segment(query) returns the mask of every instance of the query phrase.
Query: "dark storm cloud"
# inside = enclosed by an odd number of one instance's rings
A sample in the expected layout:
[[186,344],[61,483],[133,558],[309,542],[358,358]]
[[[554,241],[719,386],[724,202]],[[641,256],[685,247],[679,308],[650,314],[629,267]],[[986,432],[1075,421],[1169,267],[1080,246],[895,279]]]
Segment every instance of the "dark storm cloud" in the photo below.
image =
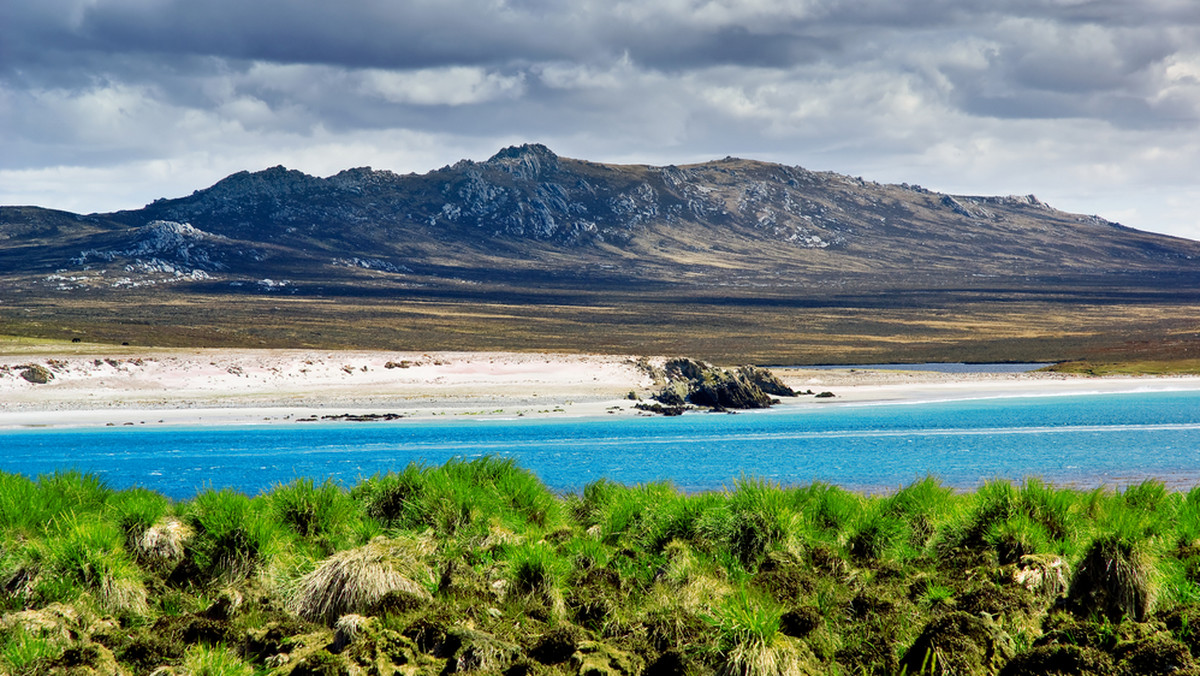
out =
[[675,41],[648,38],[629,43],[628,53],[639,63],[655,68],[674,72],[711,66],[733,64],[752,67],[787,68],[816,62],[842,49],[841,39],[823,35],[810,36],[793,33],[756,33],[742,26],[724,27],[707,32],[699,32]]
[[465,0],[394,2],[376,0],[336,3],[319,0],[215,0],[109,1],[49,0],[26,7],[11,8],[10,61],[61,66],[73,57],[82,65],[99,55],[115,53],[212,56],[225,59],[336,65],[350,67],[412,68],[468,64],[479,65],[550,60],[589,61],[630,52],[648,67],[701,66],[716,63],[781,66],[812,60],[828,49],[838,49],[846,35],[868,36],[862,26],[933,25],[944,23],[955,13],[932,4],[908,6],[888,2],[861,12],[857,3],[831,4],[808,10],[803,3],[734,3],[719,12],[715,3],[612,3],[589,0],[553,3],[508,3]]
[[96,3],[52,0],[12,10],[14,25],[8,50],[12,58],[35,63],[56,57],[45,52],[48,45],[57,53],[76,54],[80,62],[99,54],[123,53],[212,56],[232,60],[262,60],[283,63],[308,63],[360,67],[399,68],[482,62],[517,57],[533,59],[564,57],[581,47],[580,35],[567,35],[552,19],[545,32],[530,23],[540,18],[521,11],[494,11],[495,4],[462,0],[455,2],[328,2],[324,0],[234,0],[137,2],[117,0]]
[[[676,74],[720,66],[777,69],[798,82],[813,76],[805,67],[817,65],[839,69],[890,68],[950,83],[944,102],[972,115],[1007,117],[1094,117],[1122,125],[1174,124],[1192,117],[1191,102],[1175,97],[1164,105],[1156,80],[1173,54],[1196,49],[1200,12],[1193,3],[1029,1],[1003,4],[973,0],[814,2],[508,2],[480,0],[329,2],[325,0],[44,0],[36,3],[6,3],[0,53],[0,72],[9,89],[82,88],[113,82],[150,85],[161,95],[188,106],[206,105],[193,80],[244,74],[256,63],[315,65],[347,70],[380,69],[399,71],[472,65],[505,73],[535,69],[541,64],[601,65],[626,56],[640,69]],[[937,50],[966,36],[978,42],[978,60],[968,65],[942,59]],[[277,105],[292,99],[313,106],[302,90],[264,89],[258,94]]]
[[[965,110],[978,115],[994,100],[997,115],[1102,115],[1121,106],[1096,104],[1091,97],[1055,103],[1043,91],[1065,94],[1110,90],[1137,98],[1136,80],[1192,39],[1200,12],[1189,3],[1091,2],[1028,2],[998,6],[991,2],[896,2],[892,0],[820,3],[718,3],[486,2],[481,0],[328,2],[324,0],[159,0],[112,0],[105,2],[50,0],[9,5],[2,59],[11,87],[80,86],[104,77],[137,82],[159,78],[163,70],[203,76],[215,68],[241,69],[248,63],[312,64],[351,68],[411,69],[458,65],[509,68],[545,62],[598,63],[627,53],[640,67],[674,72],[723,65],[788,69],[822,61],[851,69],[899,44],[914,53],[969,33],[992,43],[986,67],[955,83]],[[953,80],[954,67],[944,69]]]

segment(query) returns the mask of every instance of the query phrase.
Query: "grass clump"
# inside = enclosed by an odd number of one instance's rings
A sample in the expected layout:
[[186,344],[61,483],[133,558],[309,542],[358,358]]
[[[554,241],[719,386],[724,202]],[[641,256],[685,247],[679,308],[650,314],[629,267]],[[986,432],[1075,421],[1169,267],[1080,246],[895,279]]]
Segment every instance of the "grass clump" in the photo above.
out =
[[943,522],[954,509],[955,498],[953,490],[945,486],[936,478],[927,476],[899,490],[893,495],[881,501],[880,512],[898,521],[907,533],[909,546],[915,550],[922,550],[929,542],[935,533],[938,524]]
[[744,590],[728,596],[708,619],[718,633],[718,651],[723,673],[732,676],[798,676],[809,672],[798,645],[792,638],[780,632],[783,610],[771,600],[754,596]]
[[350,497],[347,491],[330,479],[317,486],[311,478],[299,478],[286,485],[277,485],[266,498],[275,519],[289,529],[304,542],[309,543],[320,555],[328,555],[339,549],[352,545],[360,534],[364,532],[362,520],[365,515],[361,505]]
[[190,647],[185,654],[182,665],[181,671],[188,676],[252,676],[256,673],[253,665],[247,663],[233,651],[220,644],[211,645],[203,644],[198,644]]
[[901,661],[902,672],[906,674],[926,674],[942,676],[983,676],[996,673],[1015,655],[1015,646],[1011,638],[988,617],[954,611],[936,617],[926,624]]
[[1075,575],[1068,594],[1068,601],[1081,612],[1099,614],[1114,623],[1126,618],[1143,622],[1149,615],[1155,596],[1153,581],[1152,563],[1139,542],[1119,534],[1108,534],[1097,537],[1087,549]]
[[75,603],[85,597],[106,612],[140,612],[146,609],[146,595],[142,571],[136,567],[125,550],[123,534],[115,524],[72,513],[59,515],[47,528],[44,537],[26,542],[14,558],[17,566],[9,572],[10,584],[23,599],[26,607],[40,606],[51,603]]
[[118,523],[125,536],[127,546],[133,546],[144,537],[146,532],[162,519],[168,516],[171,510],[171,503],[163,496],[147,489],[135,488],[114,493],[104,506],[111,514],[111,519]]
[[59,516],[74,513],[95,512],[102,508],[112,493],[99,477],[74,470],[68,470],[40,476],[34,481],[22,476],[7,473],[0,475],[0,524],[7,532],[15,534],[34,534],[42,531]]
[[795,507],[802,515],[805,521],[805,534],[810,543],[825,542],[836,542],[839,536],[861,513],[864,502],[862,497],[836,486],[821,482],[815,482],[811,485],[794,490],[792,497]]
[[889,513],[884,509],[872,509],[864,512],[852,525],[846,547],[851,556],[862,562],[870,562],[883,558],[886,553],[902,545],[901,538],[905,535],[906,523],[897,516]]
[[753,567],[768,551],[784,542],[793,529],[791,523],[794,513],[786,494],[778,485],[752,480],[742,479],[737,483],[735,491],[729,496],[728,504],[732,519],[731,527],[725,544],[731,553],[748,567]]
[[387,595],[400,596],[421,605],[432,598],[428,589],[432,582],[431,573],[421,560],[428,553],[426,544],[414,539],[392,539],[380,537],[363,546],[334,554],[298,581],[291,602],[292,609],[303,618],[331,625],[341,616],[351,613],[367,613]]
[[46,664],[63,653],[64,645],[42,632],[32,631],[23,626],[17,625],[5,631],[0,641],[0,671],[17,676],[38,674]]
[[126,529],[127,549],[132,553],[136,560],[151,569],[161,571],[169,571],[185,557],[187,544],[193,533],[192,529],[178,518],[165,518],[155,523],[134,536]]
[[263,509],[261,502],[227,489],[218,491],[208,490],[201,493],[185,509],[185,523],[195,532],[187,546],[187,554],[199,574],[201,583],[227,583],[246,578],[264,561],[276,553],[279,525],[271,517],[270,510]]
[[386,526],[403,529],[429,528],[446,537],[484,532],[490,522],[498,521],[513,529],[552,529],[560,524],[561,504],[532,473],[518,467],[511,459],[485,457],[468,461],[452,460],[439,467],[411,464],[399,473],[378,474],[365,480],[350,492],[351,497],[365,505],[366,513]]

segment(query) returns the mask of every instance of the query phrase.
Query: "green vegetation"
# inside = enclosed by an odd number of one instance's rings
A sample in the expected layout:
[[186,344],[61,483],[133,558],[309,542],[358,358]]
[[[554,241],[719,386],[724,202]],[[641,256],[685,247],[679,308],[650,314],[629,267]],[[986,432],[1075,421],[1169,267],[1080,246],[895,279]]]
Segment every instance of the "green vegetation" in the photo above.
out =
[[1042,370],[1054,372],[1099,376],[1125,375],[1129,376],[1144,375],[1200,375],[1200,359],[1171,359],[1169,360],[1143,360],[1108,362],[1081,360],[1064,362],[1047,367]]
[[866,496],[821,483],[788,488],[746,478],[723,492],[686,495],[665,484],[626,486],[600,480],[577,495],[558,496],[513,462],[484,457],[372,476],[350,489],[302,478],[255,497],[211,489],[178,504],[146,489],[111,490],[94,476],[65,471],[32,479],[0,472],[0,673],[237,674],[740,674],[1200,674],[1200,488],[1178,494],[1150,481],[1117,491],[1063,489],[1032,479],[1018,485],[997,480],[959,495],[929,477],[887,495]]

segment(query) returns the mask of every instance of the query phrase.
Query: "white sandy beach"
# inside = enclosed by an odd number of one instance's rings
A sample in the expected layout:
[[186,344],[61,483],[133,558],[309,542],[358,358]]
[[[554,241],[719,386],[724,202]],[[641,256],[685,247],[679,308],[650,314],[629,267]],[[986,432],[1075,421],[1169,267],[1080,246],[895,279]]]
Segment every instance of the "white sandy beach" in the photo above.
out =
[[1052,396],[1060,395],[1200,390],[1200,376],[1110,376],[1100,377],[1044,372],[1012,373],[951,373],[874,369],[775,369],[775,374],[795,390],[832,391],[837,396],[830,402],[853,403],[911,402],[1008,397]]
[[[654,385],[636,357],[529,353],[411,353],[296,350],[146,349],[125,348],[129,351],[66,354],[23,351],[0,357],[0,428],[166,424],[268,424],[343,415],[396,415],[408,420],[447,417],[588,416],[644,415],[627,396],[631,391],[648,398]],[[826,370],[782,368],[774,372],[797,391],[834,392],[834,398],[785,397],[781,405],[806,407],[998,397],[1164,390],[1200,390],[1200,377],[1100,378],[1040,373],[1014,374],[955,374],[865,369]],[[31,383],[21,374],[36,363],[53,375],[48,383]]]

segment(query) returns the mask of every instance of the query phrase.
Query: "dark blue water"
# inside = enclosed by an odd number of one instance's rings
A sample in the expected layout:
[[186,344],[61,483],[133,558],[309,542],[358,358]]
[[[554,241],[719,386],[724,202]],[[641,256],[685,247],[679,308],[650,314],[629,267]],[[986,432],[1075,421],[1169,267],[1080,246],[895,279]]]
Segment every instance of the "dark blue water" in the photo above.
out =
[[513,458],[557,491],[574,491],[602,477],[625,483],[668,480],[687,491],[719,489],[746,475],[792,485],[821,480],[858,490],[887,491],[930,473],[957,488],[969,489],[990,478],[1022,479],[1033,476],[1065,486],[1125,485],[1152,477],[1178,489],[1200,484],[1200,391],[858,406],[843,405],[737,414],[699,414],[680,417],[585,420],[497,420],[297,425],[235,428],[157,427],[11,431],[0,433],[0,470],[31,475],[72,467],[102,475],[112,487],[145,486],[177,498],[187,498],[206,487],[230,487],[253,494],[299,476],[332,477],[348,485],[365,476],[419,462],[438,464],[452,458],[492,454]]

